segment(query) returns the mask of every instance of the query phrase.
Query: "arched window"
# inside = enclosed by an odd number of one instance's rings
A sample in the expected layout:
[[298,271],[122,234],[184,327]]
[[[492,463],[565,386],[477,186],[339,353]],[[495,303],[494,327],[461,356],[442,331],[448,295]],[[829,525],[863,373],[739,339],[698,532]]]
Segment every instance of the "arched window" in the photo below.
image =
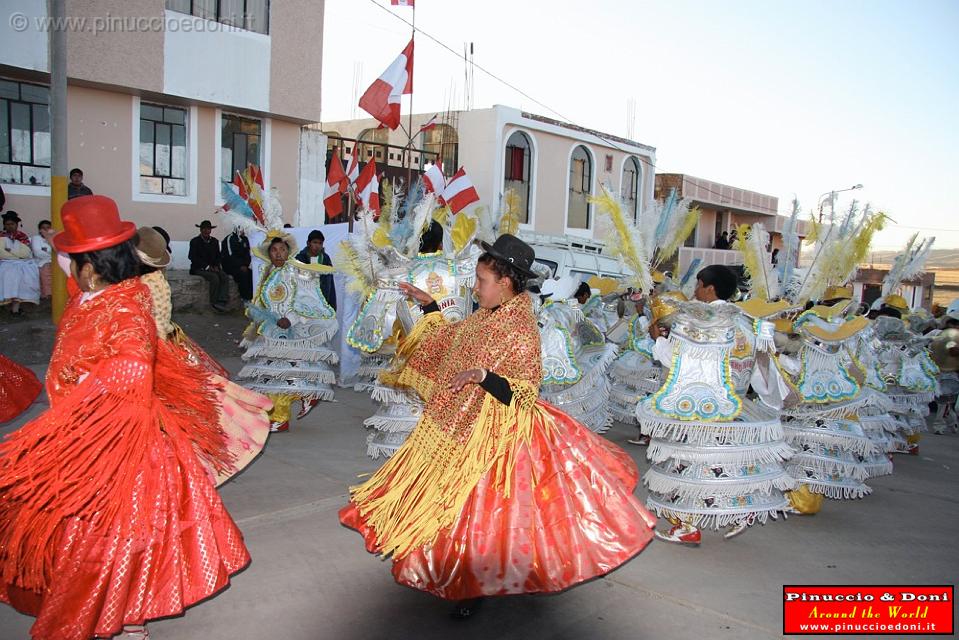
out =
[[628,156],[624,163],[621,181],[621,196],[627,212],[635,222],[640,212],[642,174],[638,159],[634,156]]
[[590,224],[591,206],[588,199],[591,195],[593,169],[591,156],[586,147],[579,145],[574,150],[570,159],[569,174],[569,188],[566,227],[570,229],[578,229],[589,230]]
[[531,190],[532,146],[530,139],[526,134],[520,131],[515,131],[509,137],[506,144],[504,166],[505,170],[504,183],[504,192],[512,188],[519,198],[519,219],[521,223],[526,224],[530,223],[530,215],[529,206]]
[[423,133],[422,149],[425,153],[421,163],[424,165],[429,162],[434,162],[436,157],[442,161],[443,173],[448,177],[454,174],[458,169],[458,137],[457,132],[452,126],[445,124],[438,124]]
[[372,159],[380,163],[386,162],[387,154],[387,148],[386,146],[389,142],[389,130],[385,128],[372,128],[363,130],[359,135],[358,140],[359,153],[358,157],[360,162],[364,163]]

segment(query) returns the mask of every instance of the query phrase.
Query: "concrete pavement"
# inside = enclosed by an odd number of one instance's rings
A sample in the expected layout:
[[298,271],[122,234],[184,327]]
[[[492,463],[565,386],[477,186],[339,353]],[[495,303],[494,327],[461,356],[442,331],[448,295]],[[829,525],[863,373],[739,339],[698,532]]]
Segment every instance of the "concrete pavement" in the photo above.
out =
[[[462,622],[449,619],[450,604],[393,583],[388,564],[365,552],[360,535],[339,525],[336,512],[346,501],[347,487],[379,466],[366,458],[363,419],[373,412],[373,404],[365,394],[338,389],[336,402],[322,404],[285,434],[273,434],[261,458],[221,489],[224,501],[244,533],[254,561],[224,592],[179,617],[149,624],[153,640],[338,639],[468,639],[769,638],[782,638],[782,584],[954,584],[959,566],[954,534],[959,528],[959,435],[924,435],[919,456],[895,456],[895,474],[869,481],[875,493],[857,501],[826,501],[822,513],[754,527],[731,541],[709,532],[700,548],[687,548],[654,541],[641,554],[612,574],[555,596],[511,596],[490,601],[475,618]],[[0,605],[0,639],[27,638],[31,619]],[[618,424],[605,436],[627,449],[645,471],[645,449],[626,444],[634,429]],[[44,407],[36,403],[25,416],[0,430],[9,433]],[[234,372],[239,368],[239,358],[226,358],[222,362]]]

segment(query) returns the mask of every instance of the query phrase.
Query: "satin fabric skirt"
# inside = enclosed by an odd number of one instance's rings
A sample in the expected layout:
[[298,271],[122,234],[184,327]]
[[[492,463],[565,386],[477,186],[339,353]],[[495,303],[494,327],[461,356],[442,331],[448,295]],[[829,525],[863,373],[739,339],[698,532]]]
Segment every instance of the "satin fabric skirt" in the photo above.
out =
[[163,435],[152,445],[147,466],[141,472],[126,508],[112,522],[96,523],[73,518],[63,521],[59,546],[44,594],[0,583],[0,602],[8,602],[21,612],[38,618],[30,631],[34,640],[85,640],[92,637],[110,637],[120,632],[123,625],[141,624],[150,619],[180,614],[188,607],[220,591],[229,584],[229,577],[247,565],[250,559],[240,531],[224,507],[217,492],[186,437]]
[[34,373],[29,369],[0,354],[0,423],[11,420],[28,408],[40,394],[42,388],[42,384]]
[[[392,571],[397,582],[451,600],[524,593],[557,592],[612,571],[640,552],[651,541],[655,519],[632,493],[638,483],[638,470],[627,453],[550,405],[540,402],[553,425],[535,424],[529,445],[519,443],[509,499],[492,488],[492,472],[478,482],[453,527],[440,532],[432,545],[422,547],[393,562]],[[368,552],[377,549],[376,533],[368,525],[352,502],[340,511],[340,522],[363,535]]]

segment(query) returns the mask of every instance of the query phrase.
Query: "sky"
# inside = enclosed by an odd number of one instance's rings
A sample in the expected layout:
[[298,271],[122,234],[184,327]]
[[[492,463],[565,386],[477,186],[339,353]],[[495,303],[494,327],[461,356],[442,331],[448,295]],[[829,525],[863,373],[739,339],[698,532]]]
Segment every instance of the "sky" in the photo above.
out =
[[[936,249],[959,248],[959,198],[948,195],[959,174],[959,0],[656,1],[638,0],[417,0],[415,61],[413,111],[420,114],[464,107],[464,61],[423,34],[429,34],[461,53],[464,43],[473,42],[474,61],[527,96],[475,69],[472,107],[508,105],[620,136],[628,134],[627,104],[636,101],[632,139],[656,147],[657,172],[683,173],[779,197],[780,213],[789,214],[794,196],[805,213],[817,209],[822,194],[862,183],[863,189],[837,194],[836,212],[846,209],[854,198],[888,214],[895,221],[873,242],[873,249],[900,249],[912,233],[937,236]],[[389,0],[325,0],[322,117],[325,122],[365,116],[355,101],[406,45],[411,29],[394,16],[412,20],[412,9],[389,6]]]

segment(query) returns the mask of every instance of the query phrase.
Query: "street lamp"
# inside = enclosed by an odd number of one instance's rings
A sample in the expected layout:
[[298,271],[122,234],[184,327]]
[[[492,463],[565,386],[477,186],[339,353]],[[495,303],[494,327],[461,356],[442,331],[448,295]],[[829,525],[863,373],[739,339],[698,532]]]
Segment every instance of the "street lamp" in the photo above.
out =
[[818,200],[819,202],[819,215],[818,220],[820,224],[822,223],[823,211],[823,207],[826,201],[822,198],[829,196],[828,200],[832,208],[837,193],[864,188],[862,184],[857,184],[848,188],[830,191],[820,195]]

